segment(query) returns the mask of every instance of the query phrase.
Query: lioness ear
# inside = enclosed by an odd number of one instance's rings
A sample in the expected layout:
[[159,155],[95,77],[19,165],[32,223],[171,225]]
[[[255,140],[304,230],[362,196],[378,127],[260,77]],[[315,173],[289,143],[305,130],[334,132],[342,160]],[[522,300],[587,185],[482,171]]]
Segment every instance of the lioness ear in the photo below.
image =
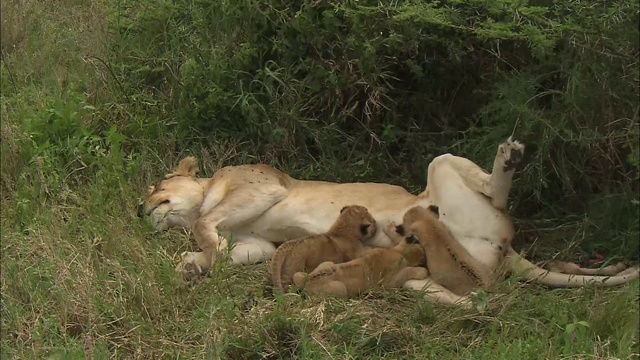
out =
[[174,172],[166,175],[165,178],[168,179],[175,176],[187,176],[192,177],[196,176],[199,171],[198,163],[196,157],[190,156],[183,159],[179,162],[178,166]]
[[347,206],[343,207],[340,211],[340,215],[341,214],[349,207]]

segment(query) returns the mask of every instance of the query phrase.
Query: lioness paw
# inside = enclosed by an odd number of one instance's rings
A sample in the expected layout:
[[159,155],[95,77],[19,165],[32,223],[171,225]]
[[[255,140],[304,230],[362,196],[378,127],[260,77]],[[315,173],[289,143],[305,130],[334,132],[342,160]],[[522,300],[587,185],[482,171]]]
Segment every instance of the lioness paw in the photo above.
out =
[[467,310],[471,310],[475,307],[471,298],[467,296],[463,296],[453,302],[453,306],[454,305],[463,309]]
[[505,142],[499,145],[498,155],[503,162],[503,171],[507,172],[514,169],[522,160],[524,153],[525,146],[518,141],[509,137]]
[[183,252],[181,255],[181,259],[177,265],[175,270],[183,275],[183,277],[186,281],[190,281],[205,275],[208,270],[208,267],[206,267],[205,255],[201,252]]
[[615,276],[623,276],[628,277],[632,279],[640,277],[640,270],[637,266],[633,266],[626,269],[616,274]]

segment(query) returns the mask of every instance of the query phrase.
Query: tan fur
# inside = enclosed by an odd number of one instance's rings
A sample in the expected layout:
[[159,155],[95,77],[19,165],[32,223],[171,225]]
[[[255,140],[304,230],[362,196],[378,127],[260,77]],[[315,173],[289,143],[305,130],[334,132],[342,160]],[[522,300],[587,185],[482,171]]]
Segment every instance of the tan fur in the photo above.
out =
[[619,262],[613,265],[609,265],[605,267],[601,268],[584,268],[572,262],[556,261],[549,261],[545,267],[551,271],[565,274],[580,275],[593,275],[614,276],[627,268],[624,262]]
[[270,268],[274,287],[277,291],[284,292],[292,282],[293,274],[299,271],[309,271],[314,269],[323,262],[329,261],[334,262],[346,262],[363,255],[365,250],[363,241],[371,238],[376,233],[376,222],[367,209],[361,206],[353,205],[343,208],[338,218],[328,232],[324,234],[311,236],[287,242],[277,249],[271,261]]
[[169,179],[176,176],[180,176],[195,177],[199,171],[199,169],[196,158],[191,156],[185,158],[180,161],[178,166],[175,171],[166,175],[164,179]]
[[457,295],[465,295],[473,290],[489,286],[492,282],[492,270],[472,257],[453,237],[446,227],[432,211],[419,207],[415,207],[408,210],[403,217],[404,236],[416,236],[425,250],[427,261],[427,268],[432,279]]
[[355,259],[345,263],[337,264],[330,262],[323,263],[311,273],[298,272],[294,274],[293,281],[297,287],[315,295],[342,297],[353,297],[379,286],[387,288],[395,288],[400,287],[408,280],[414,279],[416,280],[425,279],[428,275],[427,269],[418,266],[424,262],[424,251],[421,245],[415,244],[410,245],[403,241],[392,248],[379,248],[368,250],[363,257]]
[[[266,165],[229,166],[216,171],[212,178],[196,178],[197,164],[194,159],[184,160],[170,176],[151,188],[138,210],[139,216],[146,216],[158,231],[177,226],[192,228],[199,251],[184,252],[175,269],[188,278],[205,273],[228,245],[227,238],[233,237],[234,245],[229,254],[234,264],[247,264],[270,260],[276,249],[275,244],[328,231],[337,218],[341,208],[351,204],[365,206],[379,223],[400,223],[404,214],[412,207],[436,205],[440,211],[440,218],[456,241],[477,261],[485,266],[494,274],[503,269],[513,273],[521,274],[524,280],[536,281],[550,286],[571,287],[593,284],[608,286],[621,285],[639,277],[638,268],[630,268],[611,276],[571,275],[545,270],[533,264],[512,249],[511,244],[515,231],[512,223],[506,211],[515,168],[524,151],[524,145],[510,139],[498,146],[491,174],[487,173],[468,159],[448,154],[435,157],[428,166],[428,184],[422,193],[415,195],[398,186],[379,183],[338,183],[294,179],[285,173]],[[403,287],[418,290],[428,290],[424,295],[437,302],[470,305],[469,299],[452,293],[431,279],[407,281]],[[368,246],[390,247],[394,244],[384,231],[377,231],[371,240],[367,241]]]

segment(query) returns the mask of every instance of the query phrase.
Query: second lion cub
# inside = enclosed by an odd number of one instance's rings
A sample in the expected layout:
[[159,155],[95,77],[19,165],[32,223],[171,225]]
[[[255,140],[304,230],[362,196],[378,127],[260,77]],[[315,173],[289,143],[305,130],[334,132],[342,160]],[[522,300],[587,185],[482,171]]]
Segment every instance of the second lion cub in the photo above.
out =
[[297,288],[303,288],[314,295],[342,297],[352,297],[381,285],[387,288],[395,288],[400,287],[408,280],[419,280],[427,278],[428,274],[427,269],[419,266],[424,262],[424,250],[420,244],[410,244],[412,237],[403,238],[394,248],[375,248],[367,251],[364,256],[345,263],[337,264],[325,261],[309,274],[302,272],[294,273],[293,280]]
[[273,256],[270,267],[274,289],[281,292],[285,291],[291,283],[293,274],[300,271],[309,271],[314,269],[323,262],[328,261],[339,263],[348,261],[363,255],[365,250],[363,242],[373,237],[377,229],[375,219],[364,206],[352,205],[342,208],[339,217],[327,233],[289,241],[278,247]]

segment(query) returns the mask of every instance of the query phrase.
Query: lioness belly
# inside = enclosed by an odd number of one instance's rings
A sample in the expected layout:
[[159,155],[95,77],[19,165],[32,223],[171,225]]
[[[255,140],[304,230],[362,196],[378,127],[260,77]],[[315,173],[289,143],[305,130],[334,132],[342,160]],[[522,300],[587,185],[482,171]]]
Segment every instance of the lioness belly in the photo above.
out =
[[[385,184],[371,183],[358,183],[340,184],[317,182],[302,182],[291,187],[286,198],[269,209],[259,217],[243,226],[241,231],[277,243],[283,242],[299,237],[327,232],[337,218],[342,208],[349,205],[360,205],[366,207],[379,224],[388,221],[400,221],[405,210],[415,202],[417,197],[409,193],[401,187]],[[372,241],[380,247],[390,242],[379,227]]]

